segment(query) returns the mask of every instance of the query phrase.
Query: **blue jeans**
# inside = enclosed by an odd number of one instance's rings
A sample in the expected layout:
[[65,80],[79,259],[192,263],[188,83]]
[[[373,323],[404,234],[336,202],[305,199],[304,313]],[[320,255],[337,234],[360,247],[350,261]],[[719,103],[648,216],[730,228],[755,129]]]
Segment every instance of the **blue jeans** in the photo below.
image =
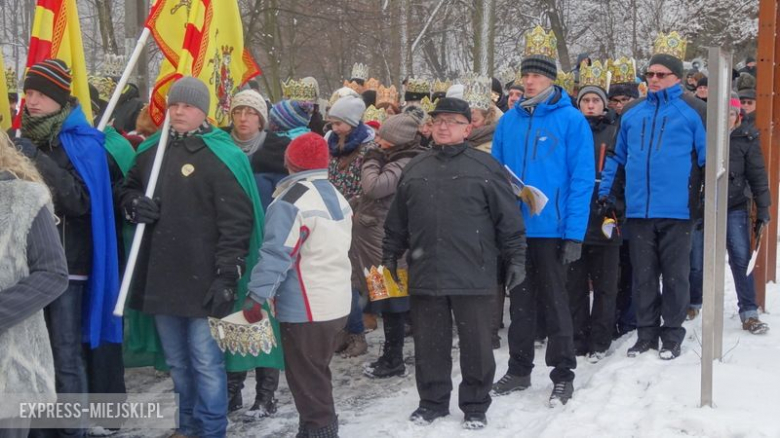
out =
[[733,276],[738,299],[738,304],[740,317],[743,322],[751,317],[758,318],[754,280],[753,274],[746,276],[746,271],[751,256],[750,237],[751,231],[749,213],[744,209],[729,211],[727,217],[727,239],[726,246],[729,257],[729,263]]
[[352,301],[350,313],[347,322],[346,329],[349,334],[363,334],[365,330],[363,319],[363,314],[362,307],[360,304],[360,294],[357,289],[353,289],[352,294]]
[[[50,338],[55,370],[55,384],[57,393],[76,393],[85,395],[82,401],[86,404],[88,391],[81,330],[82,324],[82,298],[85,292],[86,281],[69,281],[68,287],[64,293],[43,309]],[[65,437],[85,437],[85,429],[34,429],[29,432],[31,437],[46,437],[50,436]]]
[[185,435],[214,438],[225,438],[227,425],[227,382],[225,369],[224,356],[211,336],[207,318],[191,318],[163,315],[155,315],[155,323],[174,384],[174,391],[179,395],[178,432]]
[[692,234],[692,240],[690,262],[690,273],[689,277],[690,289],[690,301],[689,308],[701,309],[702,305],[703,291],[703,272],[704,242],[703,219],[699,219],[694,222]]

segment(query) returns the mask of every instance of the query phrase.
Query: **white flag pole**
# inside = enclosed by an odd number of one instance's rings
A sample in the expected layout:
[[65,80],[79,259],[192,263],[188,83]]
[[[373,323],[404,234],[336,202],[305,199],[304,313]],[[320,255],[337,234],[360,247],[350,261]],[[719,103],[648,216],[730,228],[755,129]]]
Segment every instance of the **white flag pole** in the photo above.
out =
[[[122,316],[124,311],[125,305],[140,249],[141,244],[145,230],[146,224],[142,223],[137,225],[129,254],[116,305],[113,313],[116,316]],[[167,111],[151,172],[148,185],[145,192],[145,196],[149,198],[153,198],[154,193],[160,173],[163,156],[167,146],[170,127],[170,117]]]

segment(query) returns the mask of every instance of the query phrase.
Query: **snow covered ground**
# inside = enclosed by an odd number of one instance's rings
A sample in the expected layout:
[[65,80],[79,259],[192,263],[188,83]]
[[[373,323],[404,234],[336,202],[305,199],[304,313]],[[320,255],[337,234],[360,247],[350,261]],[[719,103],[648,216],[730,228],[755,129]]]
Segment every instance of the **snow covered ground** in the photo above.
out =
[[[741,329],[732,281],[728,273],[725,300],[724,357],[722,362],[715,361],[714,408],[700,408],[700,359],[701,317],[686,323],[687,336],[678,359],[666,363],[650,352],[631,360],[625,353],[637,338],[635,334],[627,335],[613,343],[608,356],[596,365],[579,358],[576,373],[574,398],[565,406],[553,410],[545,405],[552,388],[544,362],[544,349],[537,350],[536,367],[532,376],[532,387],[525,391],[494,399],[488,414],[489,426],[483,431],[466,431],[461,428],[462,415],[457,406],[457,385],[460,380],[457,349],[453,350],[453,375],[455,388],[450,407],[451,415],[428,426],[417,426],[406,420],[418,403],[412,366],[407,377],[382,380],[369,379],[362,374],[362,365],[380,354],[381,329],[368,335],[370,346],[369,355],[352,359],[335,357],[332,366],[334,390],[342,437],[527,437],[780,437],[780,286],[772,284],[767,289],[767,307],[770,312],[761,317],[773,329],[763,336],[752,335]],[[297,429],[297,415],[286,383],[282,377],[277,397],[281,403],[275,417],[246,422],[242,411],[231,415],[228,437],[293,437]],[[126,372],[129,392],[161,392],[172,390],[170,379],[156,375],[152,369],[137,369]],[[497,365],[496,380],[507,370],[508,350],[504,341],[501,349],[495,352]],[[166,437],[171,432],[134,430],[123,430],[120,437]],[[251,372],[243,396],[247,408],[254,397],[254,380]],[[412,341],[407,337],[406,354],[412,354]],[[506,328],[500,334],[506,338]]]

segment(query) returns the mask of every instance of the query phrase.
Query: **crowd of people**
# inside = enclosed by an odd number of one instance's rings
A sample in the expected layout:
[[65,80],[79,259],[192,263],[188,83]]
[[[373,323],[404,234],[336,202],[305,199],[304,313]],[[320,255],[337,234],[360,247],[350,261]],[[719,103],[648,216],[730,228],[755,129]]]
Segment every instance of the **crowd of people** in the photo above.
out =
[[[527,35],[521,69],[505,80],[468,75],[454,82],[407,78],[402,93],[369,77],[366,66],[356,65],[349,80],[326,101],[313,77],[284,83],[284,99],[272,104],[252,85],[232,96],[229,127],[216,127],[209,119],[211,92],[197,77],[181,77],[169,89],[167,103],[170,130],[157,181],[150,176],[163,133],[152,123],[136,86],[127,86],[105,132],[93,128],[81,108],[90,104],[97,121],[106,106],[105,94],[91,85],[91,103],[72,98],[70,70],[64,62],[52,58],[32,66],[24,77],[20,135],[0,136],[0,350],[0,393],[37,393],[42,401],[53,401],[58,393],[125,393],[124,366],[152,365],[169,373],[179,399],[176,438],[226,436],[229,413],[245,409],[242,392],[248,371],[256,372],[256,397],[243,414],[258,419],[275,415],[280,377],[285,378],[299,415],[298,437],[337,437],[339,432],[329,367],[334,354],[353,357],[369,354],[365,334],[381,323],[384,339],[381,355],[365,365],[364,374],[376,379],[405,377],[404,338],[414,341],[414,374],[420,401],[409,420],[424,425],[449,414],[453,339],[457,336],[461,374],[457,400],[465,429],[483,429],[491,398],[530,388],[536,348],[546,343],[545,363],[551,370],[550,406],[566,404],[573,396],[578,355],[595,364],[611,353],[611,341],[637,330],[630,357],[654,351],[664,361],[683,354],[684,320],[696,318],[702,303],[703,221],[707,83],[705,72],[684,69],[685,45],[676,33],[660,34],[646,68],[638,72],[634,59],[593,60],[583,55],[572,72],[559,71],[553,34],[539,27]],[[743,72],[736,72],[729,109],[730,149],[727,246],[744,331],[765,334],[769,327],[759,319],[753,276],[747,273],[752,241],[771,220],[769,187],[755,124],[755,60],[749,59]],[[225,351],[214,335],[214,320],[237,317],[241,324],[266,326],[273,334],[268,347],[247,356]],[[124,319],[112,316],[135,225],[146,224]],[[109,435],[117,430],[31,429],[10,412],[0,412],[0,423],[16,420],[14,429],[0,429],[0,437]],[[404,293],[374,300],[367,274],[381,268]],[[508,372],[496,380],[494,350],[501,347],[505,298],[509,297]]]

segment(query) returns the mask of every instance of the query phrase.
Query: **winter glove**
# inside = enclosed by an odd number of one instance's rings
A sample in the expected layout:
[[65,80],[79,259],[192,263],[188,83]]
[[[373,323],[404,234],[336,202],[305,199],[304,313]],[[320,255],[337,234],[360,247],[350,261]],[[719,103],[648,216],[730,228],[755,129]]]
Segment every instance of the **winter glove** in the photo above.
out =
[[26,138],[16,137],[18,138],[13,138],[13,142],[17,150],[31,160],[33,160],[38,156],[39,150],[32,141]]
[[232,311],[234,303],[237,297],[235,292],[238,281],[241,275],[243,260],[239,259],[237,265],[227,266],[220,266],[217,270],[217,277],[213,282],[206,295],[203,302],[204,308],[209,309],[210,316],[221,318],[230,314]]
[[397,272],[397,261],[395,258],[393,258],[382,260],[382,264],[385,269],[389,270],[391,276],[396,283],[396,284],[400,284],[399,279]]
[[245,300],[242,311],[245,318],[249,323],[253,324],[263,320],[262,305],[253,299],[248,296]]
[[144,196],[139,196],[131,201],[124,209],[125,217],[129,222],[138,224],[141,223],[150,224],[156,222],[160,217],[159,205],[156,201]]
[[521,284],[525,279],[526,273],[525,266],[516,264],[509,264],[506,269],[505,281],[504,282],[506,290],[510,292]]
[[762,233],[764,228],[770,221],[770,216],[769,212],[767,208],[758,208],[757,211],[756,219],[754,227],[754,232],[757,239],[760,239]]
[[560,260],[564,265],[569,264],[574,262],[580,259],[581,255],[582,243],[577,241],[567,239],[562,242],[560,253]]
[[379,148],[373,148],[366,151],[364,157],[364,162],[370,160],[374,160],[379,161],[380,165],[384,164],[385,160],[385,155],[383,150]]
[[610,217],[614,213],[615,209],[615,199],[611,196],[602,196],[597,200],[596,205],[596,212],[599,217]]

